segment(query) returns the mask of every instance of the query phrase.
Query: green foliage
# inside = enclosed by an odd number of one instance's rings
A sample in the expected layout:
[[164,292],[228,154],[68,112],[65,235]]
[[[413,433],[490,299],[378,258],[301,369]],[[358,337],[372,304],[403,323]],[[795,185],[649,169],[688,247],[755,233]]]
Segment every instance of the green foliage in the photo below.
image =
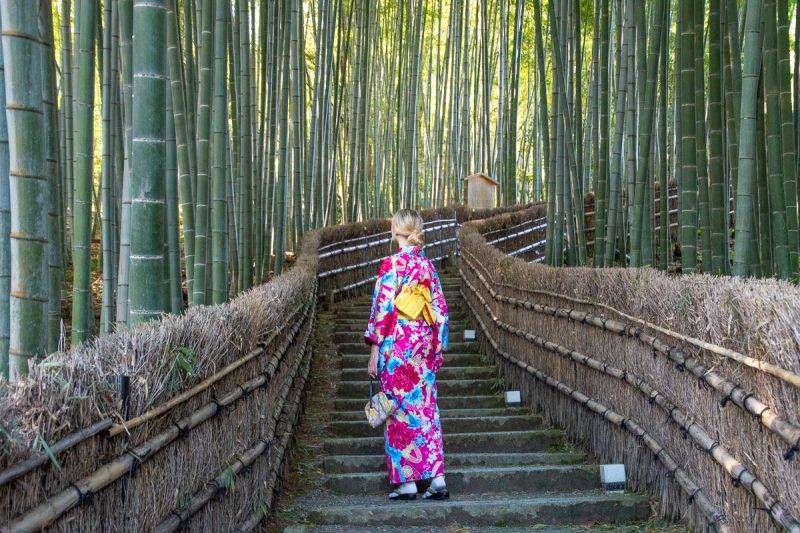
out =
[[45,440],[40,433],[37,433],[37,438],[36,442],[44,451],[47,455],[53,465],[57,470],[61,470],[61,465],[54,453],[52,449]]
[[505,380],[501,377],[497,377],[492,380],[490,387],[491,394],[500,394],[506,390],[506,385]]
[[191,348],[185,347],[178,347],[168,354],[168,362],[170,362],[170,387],[172,391],[176,391],[180,389],[185,378],[195,369],[197,362],[197,357],[195,352]]
[[235,484],[236,474],[232,467],[228,467],[221,473],[221,480],[222,484],[221,487],[227,490],[233,489]]

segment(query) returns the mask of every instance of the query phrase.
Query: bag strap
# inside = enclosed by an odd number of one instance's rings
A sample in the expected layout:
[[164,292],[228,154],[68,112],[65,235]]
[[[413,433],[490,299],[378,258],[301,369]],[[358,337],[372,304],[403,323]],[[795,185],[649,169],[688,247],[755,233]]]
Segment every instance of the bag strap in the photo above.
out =
[[[370,400],[374,397],[376,393],[375,389],[376,385],[376,380],[374,377],[370,377],[369,388],[369,398]],[[394,396],[390,393],[385,393],[386,397],[392,399],[393,397]],[[378,385],[378,392],[381,392],[380,385]]]

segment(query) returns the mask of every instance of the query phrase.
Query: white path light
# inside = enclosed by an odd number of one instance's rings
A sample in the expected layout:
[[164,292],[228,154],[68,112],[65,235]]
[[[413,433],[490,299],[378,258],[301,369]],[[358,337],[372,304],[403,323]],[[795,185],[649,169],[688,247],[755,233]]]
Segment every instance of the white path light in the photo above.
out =
[[624,492],[626,484],[625,464],[609,464],[607,465],[600,465],[600,476],[602,485],[607,492]]
[[474,341],[476,337],[475,334],[475,330],[467,329],[463,332],[464,341]]
[[508,391],[505,393],[506,405],[521,405],[521,395],[519,390],[515,390],[513,391]]

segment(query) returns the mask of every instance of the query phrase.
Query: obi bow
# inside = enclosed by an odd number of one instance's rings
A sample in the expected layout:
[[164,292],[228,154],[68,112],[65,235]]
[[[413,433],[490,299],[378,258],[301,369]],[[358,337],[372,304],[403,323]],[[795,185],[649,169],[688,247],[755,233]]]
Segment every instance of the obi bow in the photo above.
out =
[[415,320],[421,317],[430,325],[435,324],[434,312],[431,301],[431,294],[429,286],[418,284],[413,286],[405,285],[395,299],[395,305],[402,318],[406,318],[411,320]]

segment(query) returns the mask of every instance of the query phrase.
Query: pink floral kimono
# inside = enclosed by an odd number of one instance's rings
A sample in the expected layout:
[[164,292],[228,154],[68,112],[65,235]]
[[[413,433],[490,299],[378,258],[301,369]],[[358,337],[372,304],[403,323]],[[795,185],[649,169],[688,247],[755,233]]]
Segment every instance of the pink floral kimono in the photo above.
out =
[[[436,373],[442,364],[442,351],[446,350],[448,341],[448,312],[437,271],[419,246],[407,246],[381,263],[374,292],[371,314],[365,334],[366,343],[380,346],[378,365],[382,390],[393,397],[399,408],[387,421],[385,433],[385,449],[390,482],[397,484],[412,481],[430,479],[444,474],[444,465],[441,423],[437,404]],[[431,326],[421,317],[417,320],[400,319],[394,304],[395,297],[406,284],[426,285],[430,290],[435,324]]]

